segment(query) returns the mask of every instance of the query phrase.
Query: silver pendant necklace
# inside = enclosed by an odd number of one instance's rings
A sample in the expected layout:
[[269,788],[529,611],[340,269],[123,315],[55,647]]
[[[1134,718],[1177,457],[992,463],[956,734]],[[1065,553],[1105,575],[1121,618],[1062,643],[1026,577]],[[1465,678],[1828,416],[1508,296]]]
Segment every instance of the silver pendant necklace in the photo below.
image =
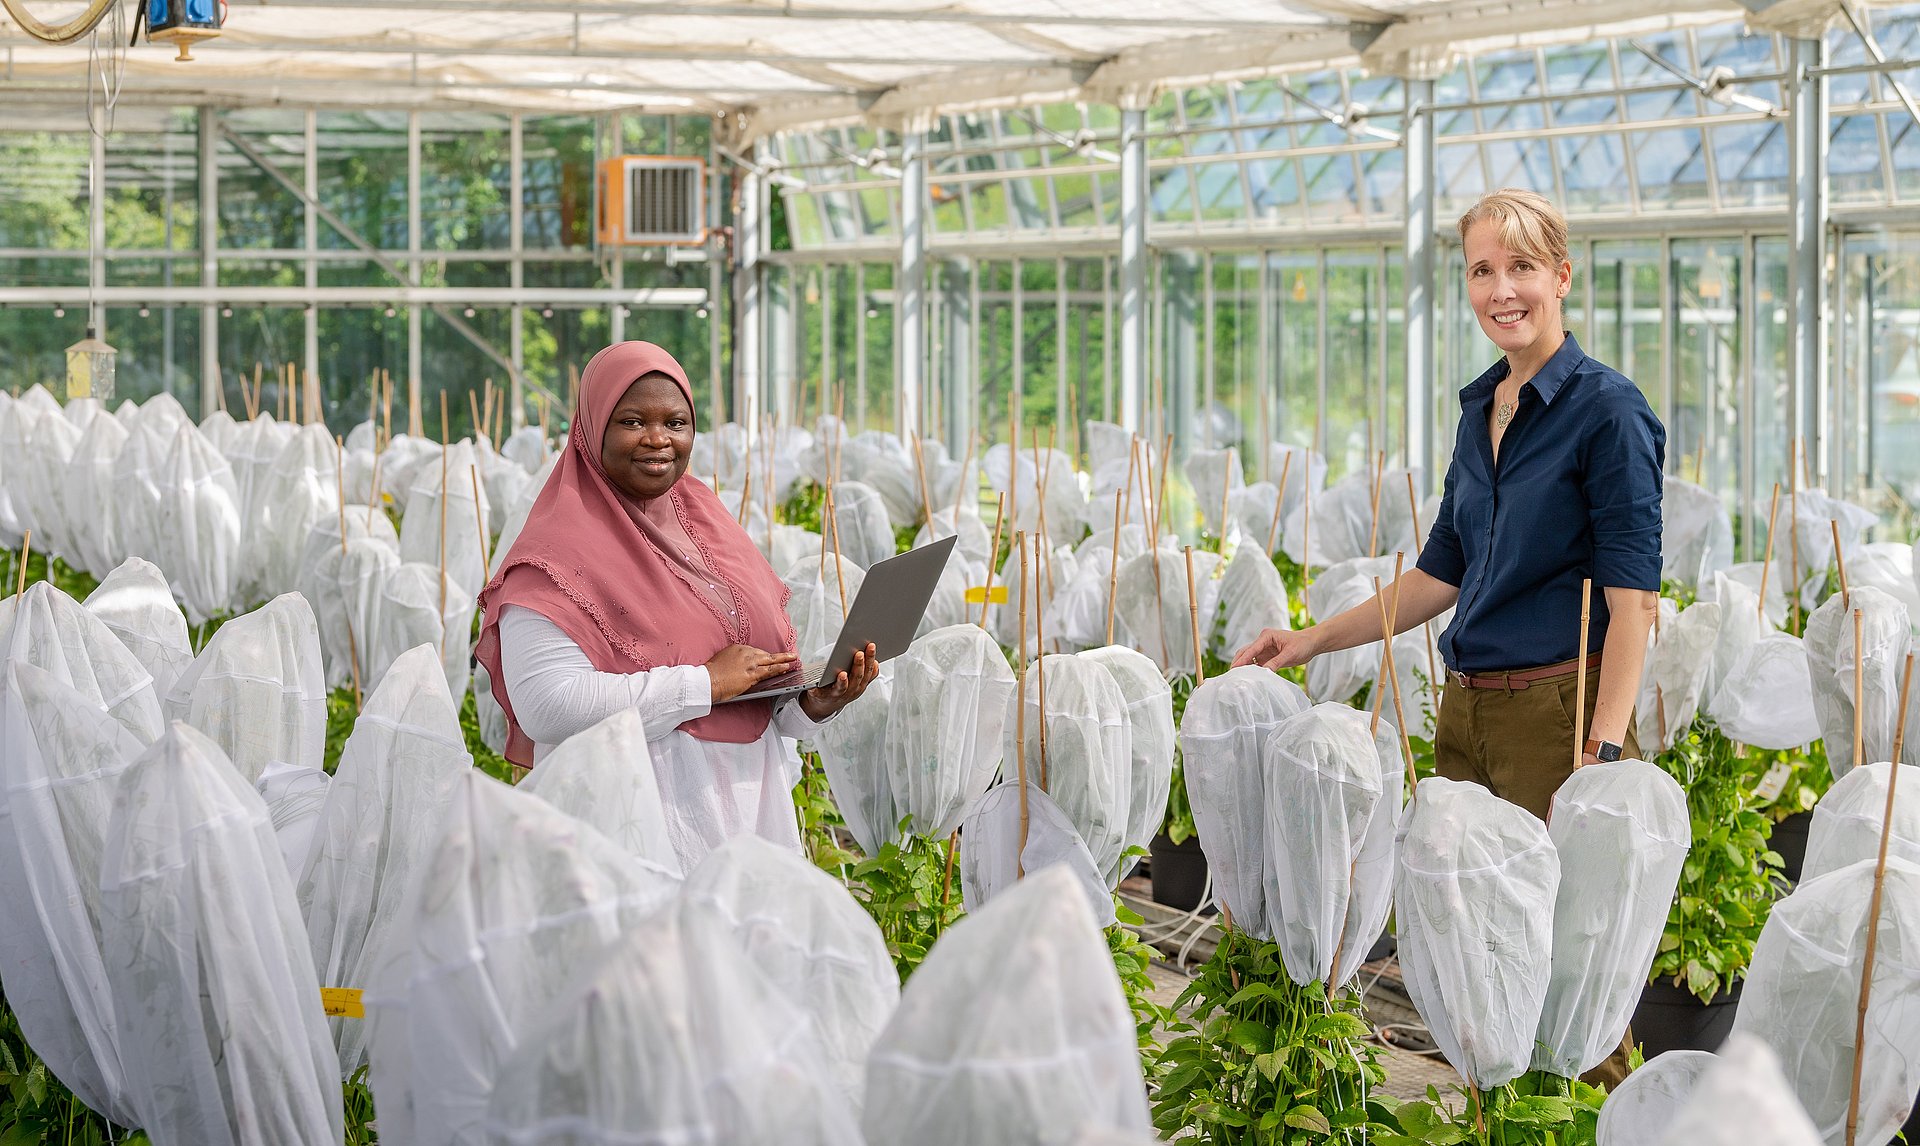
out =
[[1513,418],[1516,407],[1516,402],[1508,401],[1499,404],[1496,411],[1496,428],[1502,430],[1506,428]]

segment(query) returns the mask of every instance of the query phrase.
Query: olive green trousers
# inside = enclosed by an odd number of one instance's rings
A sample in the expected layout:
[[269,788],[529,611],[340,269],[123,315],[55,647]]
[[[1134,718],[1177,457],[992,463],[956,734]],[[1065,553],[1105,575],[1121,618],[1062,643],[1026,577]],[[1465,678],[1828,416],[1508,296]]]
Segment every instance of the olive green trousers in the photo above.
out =
[[[1530,682],[1525,689],[1470,689],[1450,680],[1444,690],[1434,744],[1437,774],[1449,779],[1475,782],[1546,821],[1554,794],[1574,770],[1574,747],[1588,738],[1601,675],[1590,667],[1586,675],[1585,725],[1575,737],[1574,720],[1578,670]],[[1606,1060],[1583,1076],[1583,1081],[1613,1089],[1625,1078],[1632,1039],[1629,1029],[1620,1046]],[[1630,717],[1623,747],[1623,758],[1638,758],[1639,749]]]

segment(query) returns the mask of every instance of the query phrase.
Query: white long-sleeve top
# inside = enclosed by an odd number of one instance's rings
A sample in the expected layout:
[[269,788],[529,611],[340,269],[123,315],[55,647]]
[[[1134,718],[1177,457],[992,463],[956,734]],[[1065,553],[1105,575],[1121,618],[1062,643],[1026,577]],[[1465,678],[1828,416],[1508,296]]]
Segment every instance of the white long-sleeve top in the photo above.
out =
[[742,744],[702,741],[679,729],[683,722],[706,715],[711,709],[711,679],[704,665],[675,665],[629,674],[600,672],[565,631],[537,612],[509,604],[500,615],[501,664],[506,691],[520,729],[535,743],[535,766],[559,743],[625,708],[636,708],[641,715],[673,845],[684,871],[691,872],[707,852],[738,833],[751,832],[798,851],[801,847],[791,792],[801,769],[792,740],[810,737],[819,727],[798,704],[798,693],[777,705],[772,723],[758,741]]

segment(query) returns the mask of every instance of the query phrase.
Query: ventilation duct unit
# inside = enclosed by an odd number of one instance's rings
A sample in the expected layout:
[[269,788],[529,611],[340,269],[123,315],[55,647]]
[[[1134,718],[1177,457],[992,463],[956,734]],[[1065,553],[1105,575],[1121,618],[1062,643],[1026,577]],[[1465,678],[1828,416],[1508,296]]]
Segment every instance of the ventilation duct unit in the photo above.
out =
[[625,156],[601,162],[597,238],[600,244],[698,246],[706,239],[705,163],[702,159],[682,157]]

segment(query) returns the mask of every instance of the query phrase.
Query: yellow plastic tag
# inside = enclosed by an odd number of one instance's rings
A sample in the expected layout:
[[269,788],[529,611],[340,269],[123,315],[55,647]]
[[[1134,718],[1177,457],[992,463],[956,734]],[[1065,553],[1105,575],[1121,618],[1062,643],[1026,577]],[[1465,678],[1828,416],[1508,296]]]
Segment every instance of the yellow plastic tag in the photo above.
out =
[[995,585],[990,588],[983,586],[970,587],[965,590],[964,600],[969,604],[980,604],[989,602],[997,604],[1005,604],[1008,600],[1008,591],[1006,585]]
[[362,999],[363,993],[362,989],[322,987],[321,998],[324,1012],[327,1016],[365,1018],[365,1011]]

